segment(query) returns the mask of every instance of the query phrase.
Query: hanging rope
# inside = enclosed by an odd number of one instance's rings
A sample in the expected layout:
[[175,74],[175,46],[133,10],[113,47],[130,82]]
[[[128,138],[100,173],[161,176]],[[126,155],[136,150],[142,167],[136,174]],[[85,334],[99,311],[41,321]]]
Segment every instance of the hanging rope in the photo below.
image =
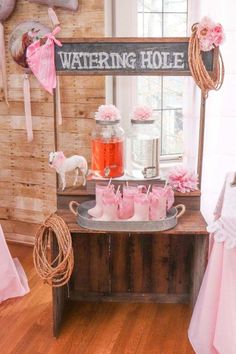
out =
[[[52,214],[39,229],[36,234],[35,247],[34,245],[33,258],[35,267],[38,274],[43,279],[45,283],[49,284],[54,287],[59,287],[64,285],[68,282],[73,270],[74,262],[72,243],[70,232],[68,228],[63,219],[56,215],[57,214]],[[56,257],[52,260],[48,247],[50,244],[52,248],[52,237],[56,238],[58,252]],[[51,251],[52,255],[54,250]]]
[[189,41],[188,58],[190,70],[194,80],[201,90],[206,99],[210,90],[219,90],[223,84],[224,78],[224,66],[223,59],[220,52],[216,59],[215,66],[215,71],[212,76],[208,72],[203,62],[200,48],[199,41],[197,34],[197,28],[198,24],[194,24],[192,27],[192,34]]

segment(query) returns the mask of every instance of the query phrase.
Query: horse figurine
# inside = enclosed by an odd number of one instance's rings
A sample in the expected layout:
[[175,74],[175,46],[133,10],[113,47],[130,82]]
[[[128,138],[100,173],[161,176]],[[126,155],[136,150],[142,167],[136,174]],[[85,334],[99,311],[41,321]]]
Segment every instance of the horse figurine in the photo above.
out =
[[60,176],[62,183],[62,191],[64,191],[66,187],[66,173],[75,170],[75,175],[74,186],[76,185],[78,181],[79,171],[81,171],[83,179],[83,184],[81,185],[85,186],[86,184],[86,176],[88,171],[88,167],[86,159],[82,156],[76,155],[74,155],[68,158],[67,159],[62,151],[57,151],[59,152],[50,152],[49,157],[49,163],[50,167],[54,168],[56,171]]

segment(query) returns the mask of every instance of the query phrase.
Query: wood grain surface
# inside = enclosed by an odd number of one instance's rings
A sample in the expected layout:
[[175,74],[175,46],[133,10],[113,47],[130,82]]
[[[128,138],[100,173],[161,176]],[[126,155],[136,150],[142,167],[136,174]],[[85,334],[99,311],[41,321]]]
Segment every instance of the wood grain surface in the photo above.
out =
[[[208,235],[206,228],[206,222],[202,215],[200,211],[193,210],[185,211],[185,213],[180,219],[179,217],[178,223],[175,228],[166,231],[162,231],[161,234],[166,235],[176,235],[179,237],[186,235]],[[91,233],[102,234],[106,233],[106,231],[94,231],[85,229],[79,226],[76,220],[76,216],[71,213],[69,209],[60,209],[56,212],[59,216],[63,217],[69,228],[72,233],[85,234]],[[115,233],[119,233],[119,230],[113,232]],[[139,235],[139,232],[135,233]],[[153,233],[152,231],[148,233]]]
[[191,309],[189,305],[181,304],[169,304],[99,303],[91,303],[85,302],[71,305],[66,311],[66,317],[62,328],[60,337],[56,340],[52,336],[52,322],[51,289],[39,279],[33,267],[32,258],[32,249],[28,247],[11,245],[10,249],[13,256],[19,258],[28,276],[31,291],[26,297],[4,301],[0,307],[0,333],[1,353],[8,354],[30,354],[34,353],[47,354],[154,354],[194,354],[188,341],[187,332],[191,314]]
[[[47,26],[51,24],[47,14],[48,6],[30,3],[26,0],[17,0],[14,14],[4,23],[7,60],[7,73],[9,92],[9,108],[4,101],[2,88],[0,92],[0,164],[1,168],[0,177],[0,216],[6,236],[26,242],[31,242],[37,226],[52,212],[56,209],[56,186],[55,171],[48,167],[48,153],[54,149],[53,106],[53,97],[42,88],[34,77],[30,74],[32,116],[33,120],[34,139],[32,143],[27,143],[26,138],[23,96],[23,70],[12,59],[8,50],[8,42],[10,33],[18,23],[33,19],[42,23]],[[60,77],[63,124],[59,128],[59,149],[64,151],[66,155],[77,154],[83,155],[90,161],[90,145],[89,136],[94,124],[93,115],[99,105],[104,102],[104,79],[100,77],[84,78]],[[57,8],[56,12],[61,23],[61,30],[60,35],[66,38],[102,37],[104,33],[104,7],[103,0],[81,0],[78,12],[72,12]],[[69,176],[69,184],[73,176]],[[28,223],[28,228],[22,223]],[[1,78],[0,87],[2,87]]]

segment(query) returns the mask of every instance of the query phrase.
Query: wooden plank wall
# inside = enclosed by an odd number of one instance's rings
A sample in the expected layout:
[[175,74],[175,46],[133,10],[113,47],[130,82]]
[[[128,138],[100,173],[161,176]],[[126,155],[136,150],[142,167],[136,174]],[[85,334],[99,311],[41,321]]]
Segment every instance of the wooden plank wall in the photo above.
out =
[[[9,54],[8,47],[9,34],[18,23],[28,20],[36,20],[50,27],[50,22],[47,15],[47,6],[32,4],[25,0],[18,0],[15,11],[11,17],[5,24],[5,31],[7,54],[7,67],[10,107],[4,103],[2,89],[0,95],[0,222],[8,239],[15,239],[21,242],[29,243],[33,241],[33,236],[38,226],[44,219],[48,215],[56,209],[56,187],[55,172],[48,167],[48,153],[53,150],[54,143],[53,134],[53,106],[52,97],[43,90],[32,75],[30,79],[34,137],[33,143],[27,143],[26,138],[23,99],[23,70],[15,64]],[[62,77],[60,81],[61,85],[61,92],[63,123],[59,130],[59,146],[67,155],[76,153],[84,155],[90,160],[90,133],[94,123],[92,119],[93,114],[99,105],[104,102],[104,77]],[[77,14],[57,8],[57,13],[60,20],[62,29],[60,38],[100,37],[104,35],[104,7],[103,0],[79,0],[80,5]]]

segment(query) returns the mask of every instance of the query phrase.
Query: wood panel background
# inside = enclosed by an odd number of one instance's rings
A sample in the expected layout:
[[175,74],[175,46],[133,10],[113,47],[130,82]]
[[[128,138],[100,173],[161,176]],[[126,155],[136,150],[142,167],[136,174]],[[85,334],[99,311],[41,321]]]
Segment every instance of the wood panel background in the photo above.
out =
[[[27,143],[26,137],[23,98],[23,70],[14,63],[8,51],[8,42],[10,33],[18,23],[29,20],[36,20],[50,27],[50,21],[47,14],[47,6],[32,4],[25,0],[18,0],[15,11],[9,20],[5,22],[5,32],[7,55],[7,67],[10,107],[8,108],[3,99],[3,93],[1,88],[0,95],[0,222],[8,239],[12,239],[27,243],[33,242],[33,236],[39,224],[52,212],[56,209],[56,185],[55,172],[48,167],[48,153],[53,150],[54,143],[53,136],[53,104],[52,97],[42,89],[34,77],[30,76],[34,139],[32,143]],[[104,84],[104,78],[100,77],[60,77],[63,123],[59,130],[59,147],[68,155],[76,153],[84,155],[90,162],[90,133],[94,123],[92,117],[98,106],[104,102],[105,91]],[[79,11],[74,13],[60,9],[56,10],[61,23],[60,37],[67,38],[100,37],[104,35],[104,7],[103,0],[79,0]],[[0,88],[2,86],[0,78]]]

